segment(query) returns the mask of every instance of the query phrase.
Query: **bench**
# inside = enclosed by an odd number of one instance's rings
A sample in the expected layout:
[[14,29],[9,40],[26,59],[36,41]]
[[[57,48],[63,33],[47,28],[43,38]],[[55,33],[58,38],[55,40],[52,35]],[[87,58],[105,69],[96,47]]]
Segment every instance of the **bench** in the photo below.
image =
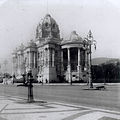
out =
[[105,86],[97,86],[96,89],[99,90],[106,89]]

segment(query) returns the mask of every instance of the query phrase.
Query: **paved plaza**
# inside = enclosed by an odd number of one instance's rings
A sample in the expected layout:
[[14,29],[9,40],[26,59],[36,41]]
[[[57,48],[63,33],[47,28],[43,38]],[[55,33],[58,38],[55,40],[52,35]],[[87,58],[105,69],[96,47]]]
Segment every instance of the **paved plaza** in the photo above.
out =
[[118,111],[112,111],[103,109],[99,109],[90,107],[83,106],[70,104],[58,102],[50,102],[39,100],[35,100],[35,102],[31,103],[27,103],[27,100],[21,97],[15,96],[6,96],[2,95],[4,96],[0,96],[0,120],[120,120],[120,112]]

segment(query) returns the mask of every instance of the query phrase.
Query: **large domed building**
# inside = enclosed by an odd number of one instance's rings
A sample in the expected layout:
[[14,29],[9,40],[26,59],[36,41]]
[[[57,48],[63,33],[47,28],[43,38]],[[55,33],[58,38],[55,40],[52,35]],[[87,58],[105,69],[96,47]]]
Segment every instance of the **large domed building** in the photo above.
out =
[[88,72],[90,67],[89,62],[90,62],[89,55],[90,55],[89,44],[81,37],[76,33],[76,31],[71,32],[71,33],[68,39],[61,39],[60,36],[60,32],[59,27],[55,20],[48,14],[44,17],[42,23],[39,23],[36,29],[36,35],[35,40],[30,40],[26,46],[22,45],[15,50],[12,55],[13,55],[13,73],[17,76],[19,76],[23,74],[28,72],[29,69],[31,69],[34,78],[37,79],[37,77],[39,77],[41,81],[50,83],[51,82],[63,82],[63,80],[70,82],[73,81],[77,80],[77,81],[81,80],[85,80],[88,76]]

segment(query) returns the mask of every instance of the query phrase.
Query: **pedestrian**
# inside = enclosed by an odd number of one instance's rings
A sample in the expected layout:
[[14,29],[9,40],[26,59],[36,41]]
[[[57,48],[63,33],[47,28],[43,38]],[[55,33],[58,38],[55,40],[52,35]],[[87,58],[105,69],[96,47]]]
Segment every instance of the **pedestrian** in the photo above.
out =
[[6,78],[5,80],[5,75],[3,78],[3,84],[5,84]]
[[48,80],[46,78],[46,83],[48,83]]
[[15,74],[13,76],[13,84],[14,84],[16,79]]

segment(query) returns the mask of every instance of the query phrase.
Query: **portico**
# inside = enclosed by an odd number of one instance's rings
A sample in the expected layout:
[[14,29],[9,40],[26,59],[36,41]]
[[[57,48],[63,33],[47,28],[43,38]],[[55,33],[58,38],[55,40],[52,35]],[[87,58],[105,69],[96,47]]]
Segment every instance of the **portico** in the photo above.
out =
[[71,82],[76,80],[79,81],[83,79],[83,75],[85,75],[82,73],[85,73],[85,68],[88,68],[88,61],[87,46],[86,48],[83,40],[83,39],[79,37],[77,39],[77,33],[76,35],[75,31],[71,33],[71,37],[73,34],[74,36],[75,37],[69,40],[66,40],[62,42],[62,52],[63,50],[62,54],[63,54],[61,59],[63,60],[63,66],[64,70],[63,68],[64,73],[63,73],[66,79],[69,83],[73,83]]

